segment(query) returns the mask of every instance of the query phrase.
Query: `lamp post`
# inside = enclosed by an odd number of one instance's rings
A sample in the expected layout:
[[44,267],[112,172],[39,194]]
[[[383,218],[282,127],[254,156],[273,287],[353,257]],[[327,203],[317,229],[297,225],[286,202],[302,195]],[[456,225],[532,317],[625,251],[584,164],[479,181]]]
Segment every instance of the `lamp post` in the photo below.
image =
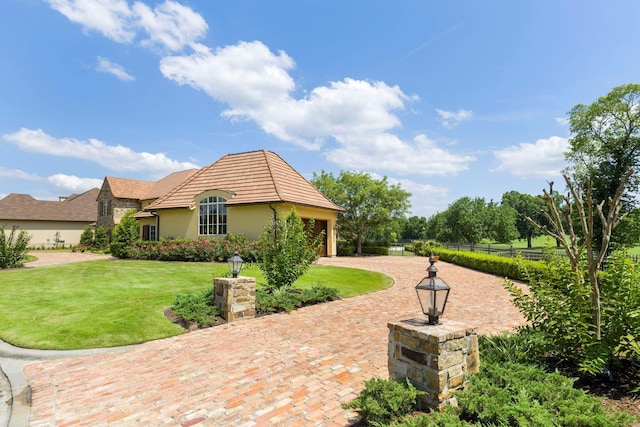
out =
[[243,259],[239,256],[238,251],[236,250],[231,258],[229,258],[228,262],[230,273],[231,273],[233,278],[237,278],[240,271],[243,263]]
[[436,277],[437,269],[434,265],[435,261],[433,253],[429,258],[430,266],[427,268],[428,276],[423,278],[421,282],[416,285],[415,289],[423,312],[427,317],[427,323],[430,325],[435,325],[439,323],[439,317],[443,314],[447,300],[450,288],[442,279]]

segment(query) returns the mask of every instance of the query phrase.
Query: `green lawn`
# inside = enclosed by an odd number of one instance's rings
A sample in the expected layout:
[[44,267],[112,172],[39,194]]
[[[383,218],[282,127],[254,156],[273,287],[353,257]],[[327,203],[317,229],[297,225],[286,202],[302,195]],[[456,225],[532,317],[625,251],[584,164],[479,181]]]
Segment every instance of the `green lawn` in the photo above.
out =
[[[0,338],[17,346],[44,349],[76,349],[128,345],[181,334],[184,330],[166,319],[164,312],[172,303],[177,294],[198,291],[212,285],[212,278],[228,274],[227,264],[110,260],[99,260],[30,269],[0,270]],[[316,284],[338,288],[341,296],[347,297],[383,289],[393,284],[391,278],[381,274],[362,270],[327,266],[313,266],[294,286],[309,287]],[[259,287],[264,280],[257,266],[249,265],[240,274],[255,277]]]

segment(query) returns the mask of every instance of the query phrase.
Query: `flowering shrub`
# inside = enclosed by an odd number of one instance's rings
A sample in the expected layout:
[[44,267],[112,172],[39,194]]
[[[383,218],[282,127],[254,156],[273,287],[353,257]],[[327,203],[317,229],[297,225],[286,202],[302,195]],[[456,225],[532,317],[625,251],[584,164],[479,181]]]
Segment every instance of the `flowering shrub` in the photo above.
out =
[[131,242],[118,250],[118,258],[145,260],[176,261],[203,262],[222,262],[231,257],[236,249],[245,262],[256,262],[258,254],[258,243],[254,241],[247,241],[245,236],[229,234],[225,238],[208,240],[166,239],[159,241],[139,241]]

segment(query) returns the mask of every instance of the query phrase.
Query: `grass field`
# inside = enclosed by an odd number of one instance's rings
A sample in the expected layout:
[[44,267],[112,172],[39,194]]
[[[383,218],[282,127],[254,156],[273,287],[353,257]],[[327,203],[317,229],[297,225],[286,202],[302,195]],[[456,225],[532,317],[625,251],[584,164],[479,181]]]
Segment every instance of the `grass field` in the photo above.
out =
[[[31,269],[0,270],[0,338],[16,346],[44,349],[71,349],[105,347],[133,344],[180,334],[184,330],[164,317],[164,310],[170,307],[176,295],[201,290],[212,285],[213,278],[228,275],[227,264],[110,260],[99,260]],[[343,298],[387,288],[393,283],[390,277],[381,274],[357,269],[325,266],[314,266],[294,285],[303,288],[318,284],[337,288]],[[265,281],[256,265],[248,265],[240,274],[256,278],[258,286]]]

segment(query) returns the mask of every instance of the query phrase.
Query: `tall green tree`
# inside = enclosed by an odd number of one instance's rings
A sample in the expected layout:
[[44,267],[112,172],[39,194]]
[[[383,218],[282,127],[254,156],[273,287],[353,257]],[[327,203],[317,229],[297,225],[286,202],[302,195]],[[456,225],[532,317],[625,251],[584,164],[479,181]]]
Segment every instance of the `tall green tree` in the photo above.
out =
[[[571,134],[569,151],[565,155],[570,164],[566,172],[580,180],[588,177],[593,191],[592,197],[596,200],[605,201],[615,194],[620,183],[629,169],[633,171],[621,200],[622,212],[631,212],[635,201],[633,196],[637,193],[640,182],[640,84],[627,84],[613,88],[611,92],[589,105],[578,104],[572,108],[568,114]],[[625,244],[635,244],[638,240],[638,234],[632,231],[637,229],[633,223],[623,222],[612,238],[612,243]],[[599,248],[602,244],[602,227],[599,218],[595,218],[594,244]],[[606,214],[609,206],[605,203],[604,208]]]
[[452,231],[452,239],[459,242],[464,241],[468,242],[471,246],[473,251],[475,244],[479,243],[481,239],[488,235],[486,215],[486,203],[484,198],[471,198],[466,196],[456,200],[448,207],[446,216],[448,228]]
[[259,267],[264,274],[267,284],[267,290],[272,292],[291,287],[296,280],[306,272],[311,264],[317,260],[319,251],[323,243],[323,234],[313,237],[314,223],[312,219],[306,226],[294,208],[284,219],[279,209],[274,212],[274,216],[266,225],[259,239],[259,246],[260,260]]
[[546,210],[546,204],[541,198],[528,194],[521,193],[517,191],[511,191],[503,193],[501,204],[505,206],[509,206],[516,211],[517,215],[515,221],[515,223],[520,239],[526,239],[528,248],[532,248],[532,238],[542,234],[539,228],[535,227],[526,217],[532,218],[538,223],[543,223],[543,219],[542,212]]
[[497,202],[490,201],[486,206],[484,216],[485,220],[486,234],[484,237],[495,241],[499,243],[509,243],[518,237],[518,231],[516,227],[517,212],[511,206],[495,203]]
[[448,211],[443,211],[435,214],[430,217],[427,221],[426,238],[429,239],[435,240],[439,242],[446,242],[453,241],[453,233],[448,223],[447,218]]
[[346,210],[338,219],[338,231],[342,237],[352,241],[356,244],[358,254],[362,254],[362,244],[368,232],[379,232],[395,218],[404,217],[410,206],[409,198],[411,194],[402,189],[400,185],[393,185],[389,183],[386,176],[380,180],[374,179],[369,173],[342,171],[338,177],[324,171],[319,174],[315,173],[311,181],[313,185],[335,203]]
[[405,240],[421,240],[427,238],[427,230],[428,222],[426,218],[417,216],[414,215],[402,221],[402,225],[401,238]]

